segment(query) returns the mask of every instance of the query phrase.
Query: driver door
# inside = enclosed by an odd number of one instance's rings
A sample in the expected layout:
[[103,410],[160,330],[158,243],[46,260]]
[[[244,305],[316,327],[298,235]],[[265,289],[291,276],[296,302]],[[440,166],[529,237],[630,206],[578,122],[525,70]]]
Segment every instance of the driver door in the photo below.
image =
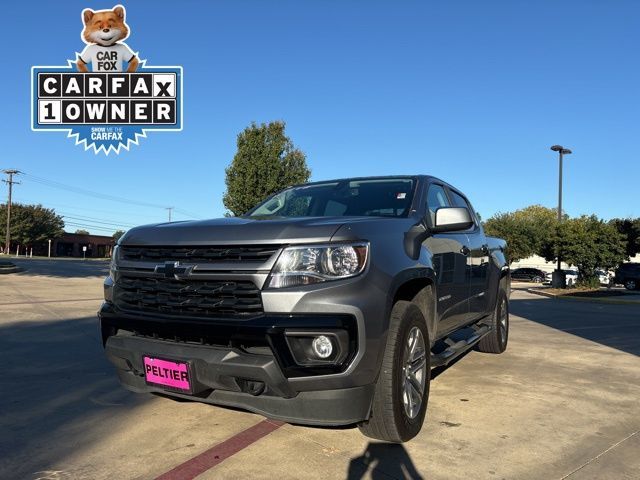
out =
[[[438,337],[456,329],[461,325],[467,322],[469,315],[469,257],[468,238],[465,233],[455,232],[444,232],[431,235],[422,243],[432,254],[432,261],[436,276],[436,289],[438,316],[440,320],[438,327]],[[431,225],[434,225],[435,212],[438,208],[452,206],[443,185],[433,183],[428,186],[427,195],[427,214]]]

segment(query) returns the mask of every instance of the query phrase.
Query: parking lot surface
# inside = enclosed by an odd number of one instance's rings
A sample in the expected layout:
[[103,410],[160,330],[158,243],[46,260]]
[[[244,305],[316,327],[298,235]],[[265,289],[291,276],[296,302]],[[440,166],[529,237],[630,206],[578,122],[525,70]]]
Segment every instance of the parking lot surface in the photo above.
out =
[[511,299],[511,334],[507,351],[500,356],[471,352],[445,370],[434,371],[427,418],[420,436],[401,446],[368,440],[355,428],[310,428],[269,421],[256,414],[191,402],[181,402],[158,396],[133,394],[120,387],[99,343],[96,317],[108,264],[102,261],[20,260],[25,272],[0,276],[0,435],[0,479],[178,479],[275,478],[279,480],[304,478],[341,479],[379,478],[470,479],[638,479],[640,472],[640,306],[600,304],[545,298],[515,289]]

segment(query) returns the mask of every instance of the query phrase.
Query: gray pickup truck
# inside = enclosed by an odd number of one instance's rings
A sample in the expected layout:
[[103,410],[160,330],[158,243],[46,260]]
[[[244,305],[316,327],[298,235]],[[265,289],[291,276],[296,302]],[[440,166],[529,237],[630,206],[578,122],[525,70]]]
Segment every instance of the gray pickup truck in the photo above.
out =
[[272,196],[242,217],[167,223],[132,228],[119,241],[105,285],[105,301],[99,312],[102,340],[109,360],[114,364],[123,385],[134,392],[152,392],[248,410],[293,423],[313,425],[356,425],[369,437],[395,442],[410,440],[420,431],[425,417],[432,368],[443,366],[473,347],[482,352],[501,353],[506,349],[509,324],[510,275],[503,240],[486,236],[468,199],[458,190],[435,177],[419,175],[344,179],[297,185]]

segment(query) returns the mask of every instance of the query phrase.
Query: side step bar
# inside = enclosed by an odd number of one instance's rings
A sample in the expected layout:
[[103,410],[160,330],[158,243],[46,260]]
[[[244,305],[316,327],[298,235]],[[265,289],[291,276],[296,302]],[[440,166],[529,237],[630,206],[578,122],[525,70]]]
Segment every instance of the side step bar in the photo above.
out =
[[486,325],[477,324],[469,327],[472,331],[469,337],[458,341],[452,340],[451,337],[445,339],[446,348],[437,354],[431,353],[431,366],[432,368],[446,365],[459,356],[472,348],[486,335],[491,331],[490,327]]

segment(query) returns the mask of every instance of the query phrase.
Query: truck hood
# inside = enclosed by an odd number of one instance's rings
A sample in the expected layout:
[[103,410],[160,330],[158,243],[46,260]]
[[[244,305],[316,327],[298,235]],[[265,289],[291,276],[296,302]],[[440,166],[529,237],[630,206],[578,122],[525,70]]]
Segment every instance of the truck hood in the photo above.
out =
[[359,218],[349,217],[319,217],[258,219],[235,217],[198,221],[173,222],[141,226],[129,230],[120,240],[120,245],[151,246],[158,246],[162,245],[181,246],[240,244],[244,245],[259,244],[279,244],[329,241],[337,230],[344,224],[358,221]]

